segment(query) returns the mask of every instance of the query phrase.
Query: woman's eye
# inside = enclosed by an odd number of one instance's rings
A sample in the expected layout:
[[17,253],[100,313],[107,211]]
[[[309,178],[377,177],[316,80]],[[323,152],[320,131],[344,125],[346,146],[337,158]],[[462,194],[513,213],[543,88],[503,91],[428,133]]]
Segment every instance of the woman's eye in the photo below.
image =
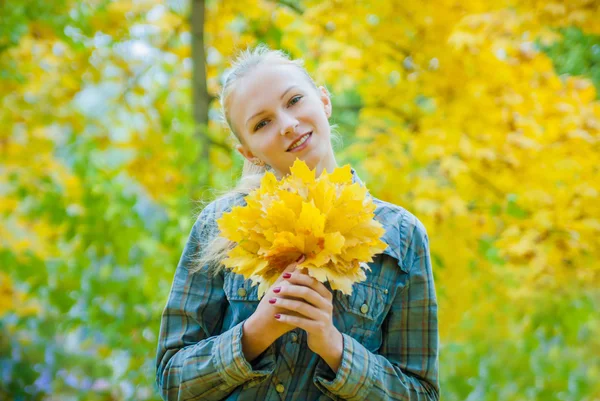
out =
[[[301,95],[298,95],[294,97],[290,100],[290,104],[292,105],[297,103],[302,97]],[[295,101],[293,100],[298,99]]]
[[[295,104],[304,96],[300,95],[296,95],[298,96],[294,96],[289,102],[289,104],[290,106]],[[262,120],[255,126],[254,131],[256,131],[260,129],[266,125],[267,121],[268,120]]]
[[266,125],[266,120],[263,120],[261,121],[256,125],[254,130],[256,131],[263,127],[264,125],[261,124],[265,123]]

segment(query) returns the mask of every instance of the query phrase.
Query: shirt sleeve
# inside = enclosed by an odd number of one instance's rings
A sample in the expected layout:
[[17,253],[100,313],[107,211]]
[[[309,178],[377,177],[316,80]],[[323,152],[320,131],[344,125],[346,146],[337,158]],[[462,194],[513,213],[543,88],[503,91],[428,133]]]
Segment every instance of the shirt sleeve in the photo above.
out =
[[437,303],[426,229],[419,220],[414,218],[415,222],[411,231],[410,243],[403,262],[409,269],[408,284],[397,291],[390,310],[382,326],[383,340],[379,353],[375,354],[367,349],[358,341],[347,334],[343,334],[343,346],[342,361],[336,373],[320,358],[313,380],[317,387],[334,400],[383,400],[438,401],[440,391],[438,375],[439,356],[438,352],[439,346],[437,312]]
[[210,211],[211,204],[202,211],[192,229],[177,267],[168,300],[162,315],[156,359],[156,382],[163,400],[188,400],[193,399],[222,400],[238,386],[249,381],[261,382],[275,370],[274,344],[249,364],[242,351],[243,321],[221,333],[223,316],[228,304],[223,288],[223,275],[213,275],[204,269],[192,274],[189,269],[211,229],[210,224],[215,226],[214,217]]

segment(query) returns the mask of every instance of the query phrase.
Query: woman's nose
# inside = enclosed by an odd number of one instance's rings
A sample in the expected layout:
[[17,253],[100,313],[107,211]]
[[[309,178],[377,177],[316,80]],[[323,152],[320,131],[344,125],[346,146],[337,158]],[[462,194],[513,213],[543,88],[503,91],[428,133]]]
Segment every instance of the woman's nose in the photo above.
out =
[[298,121],[292,116],[284,114],[282,117],[282,122],[281,126],[280,133],[282,136],[287,134],[289,132],[295,132],[296,128],[298,125]]

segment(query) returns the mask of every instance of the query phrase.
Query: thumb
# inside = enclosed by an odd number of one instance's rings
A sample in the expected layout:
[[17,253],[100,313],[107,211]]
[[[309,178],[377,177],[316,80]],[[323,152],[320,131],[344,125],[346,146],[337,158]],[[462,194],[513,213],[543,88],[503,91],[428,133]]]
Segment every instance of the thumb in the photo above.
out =
[[[304,261],[306,259],[304,254],[301,254],[299,258],[294,262],[289,265],[288,267],[291,271],[295,271],[298,267],[298,265]],[[287,272],[287,269],[286,270]]]
[[304,254],[301,254],[299,258],[294,262],[289,264],[284,270],[284,272],[291,272],[295,270],[296,270],[298,264],[303,262],[306,259]]

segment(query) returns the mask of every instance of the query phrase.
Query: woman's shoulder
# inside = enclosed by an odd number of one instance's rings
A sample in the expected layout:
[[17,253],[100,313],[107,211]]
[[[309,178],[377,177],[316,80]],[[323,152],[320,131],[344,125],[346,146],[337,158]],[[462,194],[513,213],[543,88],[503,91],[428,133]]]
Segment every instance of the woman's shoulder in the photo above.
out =
[[219,230],[218,229],[217,220],[225,213],[231,211],[234,206],[242,205],[244,201],[244,195],[235,193],[219,197],[206,204],[198,215],[194,224],[198,237],[205,239],[209,238],[217,234]]
[[227,212],[231,211],[234,206],[240,206],[245,203],[244,198],[245,195],[237,193],[235,193],[222,196],[217,198],[209,202],[203,209],[197,218],[211,219],[217,220],[223,214]]

